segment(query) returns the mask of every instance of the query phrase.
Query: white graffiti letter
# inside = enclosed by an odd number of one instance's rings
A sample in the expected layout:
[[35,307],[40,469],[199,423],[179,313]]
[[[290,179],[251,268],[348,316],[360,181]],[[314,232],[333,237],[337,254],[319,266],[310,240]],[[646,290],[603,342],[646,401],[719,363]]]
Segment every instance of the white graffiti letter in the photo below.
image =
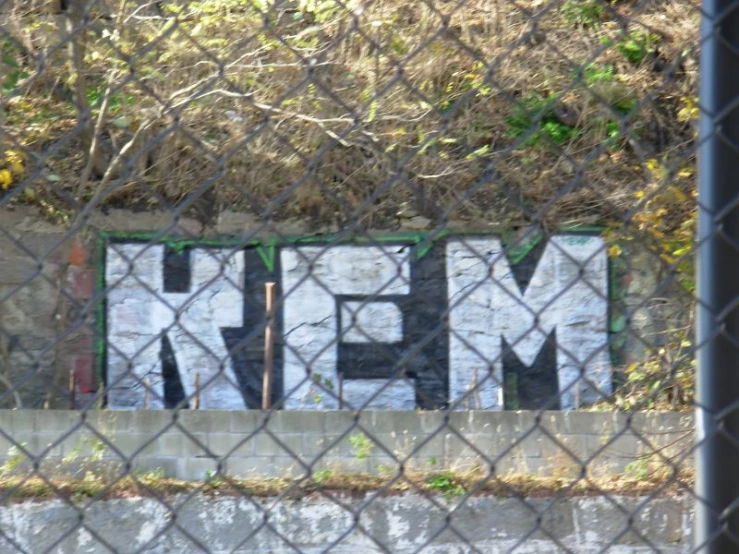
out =
[[[402,317],[396,306],[386,301],[373,302],[374,297],[410,293],[410,269],[407,254],[372,246],[287,247],[281,251],[282,283],[285,299],[283,319],[285,332],[284,379],[285,408],[290,409],[334,409],[338,407],[338,399],[313,385],[313,379],[320,379],[323,386],[329,388],[337,383],[338,342],[395,342],[402,337]],[[385,387],[382,394],[365,407],[374,407],[413,408],[415,404],[414,386],[408,379],[401,379],[388,386],[388,379],[358,379],[345,382],[344,397],[349,404],[360,407],[381,388]],[[368,296],[367,301],[347,301],[339,306],[335,295]]]
[[[592,236],[563,235],[551,238],[523,295],[513,276],[501,242],[493,238],[472,238],[450,241],[447,246],[447,269],[450,315],[450,401],[480,398],[481,409],[502,409],[502,337],[526,366],[532,364],[549,334],[556,329],[557,353],[557,369],[561,409],[574,409],[577,399],[592,401],[611,392],[611,369],[608,344],[607,258],[603,239]],[[595,385],[595,391],[581,379],[581,369],[585,378]],[[477,383],[481,383],[474,395],[469,392]],[[468,404],[464,402],[457,408],[464,409]]]
[[221,334],[221,327],[239,327],[243,325],[243,292],[240,287],[244,277],[243,256],[228,249],[193,249],[191,253],[191,284],[189,292],[164,292],[163,275],[164,247],[160,245],[112,244],[107,248],[106,269],[106,284],[109,288],[107,314],[108,361],[107,368],[109,407],[119,409],[142,408],[144,401],[144,379],[148,378],[153,391],[150,401],[150,408],[162,408],[164,393],[160,356],[162,331],[166,332],[173,350],[185,395],[191,398],[194,393],[195,375],[200,375],[200,406],[205,409],[245,409],[245,404],[233,371],[232,362]]

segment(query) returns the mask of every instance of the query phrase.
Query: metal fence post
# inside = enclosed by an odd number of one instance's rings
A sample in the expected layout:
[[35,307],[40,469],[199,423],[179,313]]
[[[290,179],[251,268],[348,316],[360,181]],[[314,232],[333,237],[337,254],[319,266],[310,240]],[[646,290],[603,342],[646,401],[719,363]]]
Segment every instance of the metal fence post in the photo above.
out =
[[696,551],[705,554],[716,554],[736,551],[739,546],[739,473],[739,449],[737,442],[739,423],[739,300],[739,210],[736,206],[739,201],[739,57],[739,3],[735,0],[704,0],[701,36],[701,106],[699,168],[699,222],[697,336],[698,350],[696,432],[698,444],[696,455]]

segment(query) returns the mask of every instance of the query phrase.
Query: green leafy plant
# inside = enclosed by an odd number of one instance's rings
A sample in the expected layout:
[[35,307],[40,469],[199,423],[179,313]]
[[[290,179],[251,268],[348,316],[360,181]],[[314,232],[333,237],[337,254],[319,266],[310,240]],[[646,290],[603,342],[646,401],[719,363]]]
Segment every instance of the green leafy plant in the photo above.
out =
[[0,91],[4,94],[11,94],[16,88],[19,82],[29,77],[29,73],[21,67],[19,61],[20,57],[13,44],[8,41],[2,41],[0,44]]
[[641,458],[627,464],[624,468],[626,475],[639,481],[644,481],[650,476],[649,465],[649,461],[645,458]]
[[509,128],[508,135],[514,138],[531,133],[524,142],[522,146],[531,146],[537,144],[544,135],[555,144],[560,145],[570,142],[580,134],[580,130],[561,122],[555,114],[554,109],[558,96],[552,95],[545,97],[538,95],[530,95],[516,105],[507,120]]
[[329,469],[322,469],[314,472],[313,475],[313,480],[317,483],[321,483],[326,481],[333,476],[333,471]]
[[605,15],[605,6],[598,0],[568,0],[560,9],[566,21],[572,24],[583,27],[593,27],[603,20]]
[[225,481],[224,476],[216,470],[207,470],[205,476],[205,480],[207,485],[212,488],[216,489],[223,485]]
[[[26,461],[27,457],[17,445],[13,445],[8,450],[8,458],[4,464],[0,468],[0,473],[5,474],[11,473],[14,470],[24,462]],[[27,443],[21,443],[21,448],[26,448]]]
[[604,82],[612,82],[615,78],[615,70],[612,64],[603,65],[594,63],[590,63],[582,69],[582,78],[585,85],[590,88]]
[[453,473],[447,472],[430,475],[425,482],[429,489],[443,493],[446,497],[460,496],[465,494],[466,490],[462,484],[456,479]]
[[368,458],[375,446],[372,440],[363,433],[359,433],[350,436],[348,440],[354,450],[354,455],[358,460],[362,460]]
[[[629,33],[629,34],[617,43],[617,49],[629,62],[635,65],[641,64],[649,55],[654,54],[656,48],[656,44],[659,40],[659,36],[653,33],[647,33],[636,31]],[[610,43],[610,38],[603,41],[607,44]]]

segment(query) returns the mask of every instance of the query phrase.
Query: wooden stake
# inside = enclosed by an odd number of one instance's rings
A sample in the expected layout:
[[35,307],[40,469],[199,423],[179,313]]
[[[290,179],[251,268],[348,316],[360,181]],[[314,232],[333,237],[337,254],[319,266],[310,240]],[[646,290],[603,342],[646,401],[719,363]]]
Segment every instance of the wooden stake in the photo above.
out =
[[74,371],[70,371],[69,380],[69,389],[70,409],[74,410],[75,406],[76,398],[75,399],[76,391],[76,377]]
[[193,401],[193,410],[200,410],[200,373],[196,371],[194,381],[194,387],[195,389]]
[[265,283],[266,301],[266,318],[265,339],[264,362],[262,405],[262,410],[267,410],[271,408],[272,385],[272,379],[274,359],[274,331],[275,319],[274,308],[276,288],[276,283],[272,282]]
[[148,410],[150,406],[150,381],[148,377],[144,379],[144,389],[145,394],[144,399],[144,410]]

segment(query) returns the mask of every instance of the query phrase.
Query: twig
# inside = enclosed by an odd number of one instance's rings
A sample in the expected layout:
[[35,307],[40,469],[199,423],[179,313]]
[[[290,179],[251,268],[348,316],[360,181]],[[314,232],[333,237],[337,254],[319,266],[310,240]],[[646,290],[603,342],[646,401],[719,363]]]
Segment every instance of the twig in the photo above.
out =
[[87,162],[80,176],[77,194],[79,198],[85,189],[94,165],[98,150],[99,141],[105,117],[109,106],[112,87],[109,84],[104,93],[103,99],[94,128],[91,140],[90,149],[88,153]]

